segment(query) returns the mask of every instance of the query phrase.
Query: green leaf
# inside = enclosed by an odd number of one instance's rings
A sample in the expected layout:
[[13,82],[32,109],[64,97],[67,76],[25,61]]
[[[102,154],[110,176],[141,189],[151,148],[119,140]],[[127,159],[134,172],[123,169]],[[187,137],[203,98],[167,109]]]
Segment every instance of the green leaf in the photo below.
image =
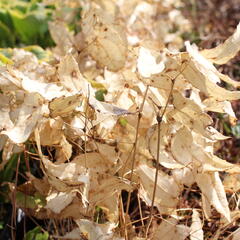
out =
[[0,230],[4,228],[3,224],[4,226],[4,222],[2,221],[0,221]]
[[25,236],[24,240],[48,240],[49,236],[50,235],[46,232],[42,233],[42,231],[40,227],[38,227],[40,226],[36,227],[33,229],[27,232],[26,236]]
[[18,206],[24,207],[27,208],[34,208],[43,207],[46,203],[44,196],[40,195],[39,193],[35,193],[34,196],[27,195],[23,193],[18,191],[16,194],[16,199]]
[[95,98],[99,101],[105,101],[104,95],[108,92],[107,91],[106,89],[101,89],[95,92]]
[[[38,20],[36,16],[32,14],[26,15],[25,15],[18,11],[14,10],[10,10],[10,15],[12,19],[15,29],[17,33],[20,37],[23,42],[24,43],[29,44],[37,42],[37,39],[40,32],[42,31],[44,23],[45,25],[48,24],[40,20]],[[47,25],[46,28],[47,30]]]
[[4,23],[0,21],[0,42],[1,46],[13,46],[14,42],[14,36],[11,31],[8,27],[8,26],[4,24]]
[[13,53],[13,49],[9,48],[0,48],[0,53],[4,55],[5,57],[10,58],[12,57]]
[[48,61],[50,58],[50,53],[39,46],[35,45],[31,45],[33,46],[29,46],[22,48],[25,50],[31,52],[40,60]]
[[0,54],[0,62],[4,64],[7,64],[12,65],[14,62],[10,59],[6,57],[6,56],[1,53]]
[[126,119],[122,117],[120,117],[119,120],[119,124],[124,127],[126,127],[127,123],[128,123],[127,119]]
[[9,161],[8,162],[5,167],[0,173],[0,182],[11,182],[15,176],[15,171],[17,163],[17,162],[19,155],[17,154],[13,154]]
[[238,139],[240,138],[240,124],[238,124],[236,125],[231,127],[232,134]]

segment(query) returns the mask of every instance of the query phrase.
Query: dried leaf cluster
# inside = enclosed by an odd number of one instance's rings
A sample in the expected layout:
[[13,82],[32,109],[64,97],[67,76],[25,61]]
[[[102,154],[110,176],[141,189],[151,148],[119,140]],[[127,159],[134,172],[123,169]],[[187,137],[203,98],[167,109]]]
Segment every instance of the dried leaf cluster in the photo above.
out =
[[[213,49],[199,51],[196,46],[185,42],[186,52],[180,52],[183,42],[179,36],[181,32],[190,29],[190,25],[175,8],[181,1],[123,1],[100,0],[102,1],[65,1],[69,4],[79,4],[82,8],[81,30],[77,35],[73,35],[66,26],[67,17],[48,24],[56,46],[46,60],[40,60],[31,52],[20,49],[13,49],[12,56],[13,63],[1,66],[0,75],[0,85],[1,129],[0,146],[3,151],[2,169],[13,153],[26,151],[28,144],[35,145],[44,177],[39,179],[28,172],[29,181],[17,190],[22,194],[27,185],[31,190],[27,197],[40,196],[26,207],[26,201],[17,201],[18,206],[38,218],[74,219],[76,228],[61,237],[67,239],[138,239],[183,239],[199,240],[204,239],[204,233],[202,229],[203,219],[210,219],[214,209],[221,214],[223,224],[227,225],[240,214],[238,210],[230,211],[225,191],[219,173],[224,172],[233,174],[240,173],[240,167],[230,163],[214,155],[214,143],[227,138],[211,126],[213,122],[208,111],[228,114],[232,121],[236,118],[229,101],[240,99],[240,91],[228,91],[218,85],[222,81],[239,88],[239,83],[218,72],[214,64],[223,64],[236,55],[240,45],[240,29],[239,25],[234,34],[222,44]],[[138,220],[144,225],[143,231],[138,233],[130,221],[129,212],[129,196],[124,208],[121,196],[123,191],[132,192],[137,189],[138,199],[150,207],[150,213],[147,218]],[[196,183],[201,191],[201,203],[199,208],[180,209],[179,205],[185,188],[189,188]],[[191,225],[181,224],[185,210],[191,217]],[[155,218],[161,219],[161,223],[151,230]],[[173,27],[177,28],[176,33],[170,33]]]

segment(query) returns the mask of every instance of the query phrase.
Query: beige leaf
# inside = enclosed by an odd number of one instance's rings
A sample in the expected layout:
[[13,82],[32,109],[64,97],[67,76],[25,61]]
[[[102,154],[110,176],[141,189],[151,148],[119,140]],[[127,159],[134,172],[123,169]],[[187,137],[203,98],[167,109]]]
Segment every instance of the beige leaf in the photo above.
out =
[[173,103],[176,110],[174,110],[169,113],[175,120],[180,122],[189,128],[207,137],[208,135],[205,130],[207,126],[211,124],[212,120],[210,116],[209,116],[202,110],[201,106],[192,100],[184,97],[182,94],[177,91],[173,91]]
[[1,110],[0,119],[0,131],[4,130],[5,129],[11,128],[13,127],[13,123],[10,117],[10,97],[2,94],[0,94],[0,112]]
[[116,23],[111,15],[107,15],[107,13],[102,10],[98,9],[91,9],[83,14],[82,25],[82,30],[86,41],[88,45],[87,50],[92,57],[97,61],[100,66],[106,66],[109,70],[113,71],[117,71],[124,67],[126,59],[127,51],[127,42],[125,34],[121,26]]
[[[172,126],[168,124],[162,123],[161,125],[160,136],[161,140],[160,143],[159,160],[161,165],[167,168],[174,169],[183,167],[182,163],[177,161],[176,160],[173,155],[173,154],[167,146],[168,146],[171,140],[170,138],[172,131]],[[157,125],[155,125],[151,128],[150,128],[148,133],[149,137],[149,143],[148,141],[149,150],[152,155],[155,159],[157,159],[158,139],[158,129]]]
[[58,117],[56,116],[66,117],[73,113],[73,112],[77,107],[81,105],[82,95],[80,94],[74,94],[76,95],[65,97],[64,96],[62,97],[53,99],[49,104],[50,116],[53,118]]
[[191,148],[193,140],[191,132],[185,127],[182,127],[182,128],[178,130],[174,137],[172,138],[171,147],[171,148],[173,155],[177,161],[177,162],[182,164],[185,166],[186,166],[192,162],[192,159]]
[[105,157],[99,153],[95,152],[93,152],[91,153],[81,154],[77,156],[73,159],[72,163],[76,163],[78,166],[82,166],[88,168],[90,168],[92,172],[93,171],[101,173],[103,173],[111,170],[112,164],[112,163],[107,160],[106,157]]
[[65,55],[69,50],[72,46],[73,41],[73,37],[69,31],[66,24],[64,22],[58,21],[54,21],[56,22],[50,22],[48,23],[50,34],[51,32],[51,36],[56,44],[57,44],[60,56],[61,55]]
[[84,88],[84,93],[87,93],[87,82],[83,77],[79,69],[78,64],[74,57],[70,54],[67,55],[61,59],[58,70],[58,73],[61,84],[65,87],[64,88],[73,94],[75,94],[77,93]]
[[190,232],[190,231],[189,227],[186,226],[181,224],[177,224],[177,220],[173,218],[166,219],[168,220],[163,219],[162,222],[157,228],[154,233],[153,240],[160,240],[158,239],[165,240],[184,240],[189,236]]
[[184,53],[180,56],[182,57],[182,61],[187,61],[186,65],[183,70],[182,73],[188,82],[189,82],[207,96],[209,97],[213,97],[217,100],[219,101],[232,100],[236,100],[240,98],[240,92],[238,91],[229,91],[223,88],[220,87],[215,83],[220,81],[220,80],[217,75],[209,70],[202,62],[198,62],[198,59],[194,59],[194,55],[190,55],[186,53]]
[[165,67],[163,62],[157,63],[156,60],[156,56],[153,55],[149,49],[142,47],[140,47],[139,54],[137,62],[137,65],[138,71],[142,77],[147,78],[151,76],[152,74],[156,74],[159,73],[164,70],[164,66]]
[[47,145],[51,146],[52,145],[59,144],[62,138],[63,134],[63,123],[62,119],[58,117],[59,118],[54,119],[50,119],[44,122],[39,126],[39,132],[41,140],[41,145],[45,146]]
[[211,152],[206,151],[202,145],[199,145],[195,143],[193,144],[192,145],[192,154],[195,159],[198,160],[199,164],[202,165],[202,171],[205,172],[228,171],[226,172],[233,173],[238,173],[240,172],[240,168],[239,166],[228,162],[224,160],[219,158],[216,156]]
[[19,71],[11,69],[11,74],[16,74],[18,77],[20,79],[22,88],[28,92],[33,93],[38,93],[44,98],[48,100],[51,100],[57,97],[60,97],[64,95],[65,93],[62,89],[62,87],[57,85],[58,84],[50,83],[46,83],[38,81],[34,79],[31,79]]
[[191,230],[190,235],[190,239],[193,240],[204,240],[204,234],[202,228],[202,223],[200,218],[199,215],[198,211],[195,209],[193,209],[192,218],[192,223],[190,228]]
[[114,224],[98,224],[88,220],[84,219],[79,219],[74,221],[77,223],[82,234],[87,237],[88,240],[94,240],[98,239],[107,240],[114,239],[112,238],[113,234],[112,229],[114,228]]
[[52,236],[57,239],[67,239],[67,240],[71,239],[75,240],[80,238],[81,237],[81,233],[79,228],[74,228],[72,231],[68,232],[63,236],[56,235]]
[[13,69],[9,66],[6,67],[0,66],[0,84],[2,91],[15,91],[20,89],[21,87],[21,80],[16,76],[18,76],[18,72],[13,72],[9,70]]
[[238,240],[240,237],[240,228],[238,228],[238,229],[234,231],[231,235],[233,236],[232,240]]
[[55,213],[59,213],[58,214],[71,203],[73,199],[76,194],[77,193],[69,192],[62,192],[52,191],[46,198],[47,203],[45,207],[45,208],[49,209]]
[[205,110],[208,111],[210,111],[222,113],[226,113],[230,116],[234,118],[236,118],[235,113],[234,113],[230,102],[228,101],[217,101],[216,99],[212,98],[207,98],[202,102],[205,106]]
[[209,204],[210,204],[215,207],[217,211],[223,215],[229,222],[231,221],[230,216],[230,212],[224,188],[220,179],[218,172],[213,172],[215,173],[208,173],[198,174],[196,177],[196,181],[202,192]]
[[66,161],[69,161],[72,155],[72,146],[67,140],[65,136],[63,135],[59,144],[60,145],[55,148],[57,148],[56,151],[56,156],[55,156],[57,164],[58,163],[62,163]]
[[69,162],[71,163],[67,163],[55,164],[48,160],[49,159],[44,158],[43,161],[44,167],[45,165],[46,170],[49,174],[50,175],[68,183],[73,184],[88,184],[89,180],[88,172],[86,171],[85,167],[81,166],[79,166],[75,163]]
[[4,134],[8,136],[14,143],[22,143],[26,141],[34,130],[34,129],[38,122],[42,117],[45,111],[45,106],[43,105],[39,105],[39,96],[32,94],[30,94],[25,97],[24,102],[19,108],[15,110],[15,119],[12,127],[2,131],[2,134]]
[[230,138],[232,137],[226,136],[225,136],[219,132],[214,128],[210,126],[209,126],[205,129],[207,130],[209,134],[209,139],[210,137],[213,141],[220,140],[225,140]]
[[240,49],[240,24],[238,24],[237,28],[233,35],[228,38],[225,42],[212,49],[207,49],[202,51],[201,54],[208,59],[214,63],[219,64],[224,64],[227,62],[237,54]]
[[[159,170],[158,180],[156,190],[156,194],[155,205],[161,209],[161,211],[166,213],[170,208],[170,210],[174,208],[175,208],[178,201],[178,196],[180,192],[180,186],[178,186],[174,179],[170,177],[164,173],[160,171]],[[142,164],[137,168],[137,172],[140,178],[141,183],[143,187],[146,192],[149,199],[152,199],[152,196],[154,187],[154,183],[155,169],[151,168],[144,164]]]

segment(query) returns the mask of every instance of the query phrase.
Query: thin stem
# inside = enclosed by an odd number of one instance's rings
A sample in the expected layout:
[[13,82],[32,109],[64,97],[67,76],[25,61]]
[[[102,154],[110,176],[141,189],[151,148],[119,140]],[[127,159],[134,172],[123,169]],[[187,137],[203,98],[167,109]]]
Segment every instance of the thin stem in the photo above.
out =
[[[138,115],[137,125],[135,139],[133,147],[134,151],[133,152],[133,157],[131,166],[130,181],[132,184],[133,173],[135,165],[136,157],[137,146],[138,140],[138,134],[139,130],[140,122],[142,116],[142,112],[146,98],[149,87],[148,85],[147,87],[144,94],[143,101],[139,110]],[[128,195],[126,211],[126,214],[128,214],[129,210],[131,194],[131,192],[129,192]]]
[[[157,145],[157,156],[156,163],[157,161],[156,167],[155,176],[153,193],[150,211],[150,216],[147,225],[146,229],[146,233],[145,237],[147,238],[149,229],[152,221],[153,219],[153,212],[155,199],[157,186],[158,179],[158,175],[160,163],[159,158],[160,153],[161,135],[161,126],[162,120],[166,112],[168,105],[170,101],[176,80],[180,74],[184,71],[185,67],[179,72],[172,80],[172,84],[167,100],[164,108],[161,115],[160,114],[158,110],[157,119],[158,124]],[[160,108],[159,109],[160,111]]]
[[[138,112],[138,117],[136,131],[135,140],[133,146],[133,157],[131,166],[130,181],[132,185],[132,183],[133,173],[135,165],[136,158],[136,154],[138,141],[138,134],[139,130],[140,122],[142,116],[142,112],[146,98],[149,87],[147,84],[147,86],[144,95],[142,103]],[[131,195],[132,191],[131,190],[128,194],[126,210],[126,214],[130,213],[129,212],[130,203]],[[125,233],[125,239],[127,240],[128,238],[127,234],[126,233],[126,222],[124,223]]]

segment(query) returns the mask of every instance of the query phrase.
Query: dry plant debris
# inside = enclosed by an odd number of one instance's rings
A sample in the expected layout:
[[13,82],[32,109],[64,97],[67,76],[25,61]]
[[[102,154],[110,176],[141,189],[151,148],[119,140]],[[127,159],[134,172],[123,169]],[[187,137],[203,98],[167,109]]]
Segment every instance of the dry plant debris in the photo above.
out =
[[[230,163],[214,155],[214,144],[227,138],[212,127],[212,118],[206,113],[210,111],[228,114],[231,119],[236,119],[229,101],[240,99],[240,92],[227,90],[219,86],[221,80],[237,88],[240,84],[217,70],[214,64],[224,64],[237,54],[240,44],[240,24],[232,36],[216,48],[200,51],[196,46],[186,42],[186,52],[178,51],[184,45],[179,33],[190,29],[190,24],[175,8],[181,5],[180,1],[119,1],[104,0],[99,1],[66,1],[70,4],[79,4],[83,8],[82,17],[80,22],[82,31],[74,36],[67,28],[63,17],[50,24],[50,30],[56,46],[48,60],[39,61],[35,55],[22,49],[13,49],[12,64],[7,64],[0,67],[1,131],[0,145],[3,153],[2,169],[12,154],[23,151],[29,154],[27,146],[32,145],[36,148],[35,160],[40,162],[43,178],[38,178],[28,172],[28,182],[21,186],[10,185],[11,190],[29,201],[21,201],[17,198],[17,206],[29,214],[41,219],[71,219],[74,223],[71,231],[53,236],[58,239],[167,239],[188,239],[195,240],[210,239],[203,224],[211,220],[217,210],[219,215],[218,226],[210,237],[214,239],[238,239],[239,229],[226,236],[221,236],[226,228],[237,224],[239,217],[238,201],[234,208],[230,208],[228,199],[219,173],[240,174],[240,166]],[[140,217],[134,220],[131,216],[131,193],[137,195]],[[196,190],[195,200],[186,199],[192,192],[192,185]],[[148,209],[149,214],[143,214],[142,206]],[[123,192],[128,192],[124,203],[122,196]],[[102,91],[101,99],[95,97]],[[137,221],[141,227],[137,231]],[[178,29],[173,33],[172,28]]]

